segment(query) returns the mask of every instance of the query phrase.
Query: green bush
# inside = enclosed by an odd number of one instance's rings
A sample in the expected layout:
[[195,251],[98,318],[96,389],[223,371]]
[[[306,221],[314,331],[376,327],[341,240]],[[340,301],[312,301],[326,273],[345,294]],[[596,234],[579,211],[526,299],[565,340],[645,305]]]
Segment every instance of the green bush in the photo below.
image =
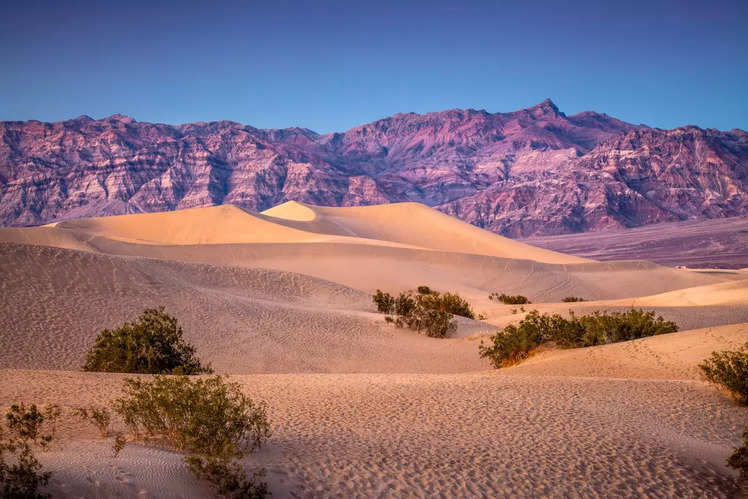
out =
[[595,312],[590,315],[576,317],[572,311],[570,319],[566,319],[558,314],[541,314],[536,310],[529,312],[527,316],[521,320],[518,326],[508,326],[491,337],[489,346],[480,345],[479,352],[481,356],[489,359],[494,367],[498,368],[513,364],[526,358],[532,350],[546,342],[552,342],[562,348],[572,348],[611,343],[660,334],[678,331],[676,324],[655,316],[654,312],[647,312],[633,308],[625,312]]
[[442,338],[456,330],[456,325],[452,319],[452,314],[441,310],[432,309],[418,304],[409,317],[410,321],[408,325],[413,329],[419,332],[423,331],[427,336],[431,337]]
[[567,296],[562,299],[562,302],[583,302],[587,300],[585,299],[580,297],[572,296]]
[[248,477],[240,464],[236,462],[228,462],[218,459],[194,455],[186,457],[185,461],[194,475],[211,483],[220,495],[225,496],[246,499],[261,499],[270,495],[267,483],[259,481],[265,474],[261,472],[254,473]]
[[475,319],[475,315],[469,303],[457,294],[448,292],[443,294],[433,293],[423,296],[424,304],[426,307],[471,319]]
[[393,312],[395,307],[395,301],[394,297],[390,294],[377,289],[377,290],[373,297],[373,301],[377,307],[378,312],[382,313],[389,314]]
[[491,337],[491,344],[488,346],[484,346],[482,341],[479,347],[479,352],[481,357],[487,357],[495,368],[505,367],[519,362],[523,360],[535,349],[542,343],[542,335],[533,329],[520,326],[509,325],[500,332]]
[[528,298],[522,295],[507,295],[503,293],[501,294],[496,293],[492,293],[488,296],[490,300],[496,300],[501,302],[505,304],[519,304],[519,305],[531,303]]
[[396,298],[389,294],[379,290],[372,296],[379,312],[387,314],[393,314],[397,317],[385,316],[385,322],[393,323],[398,327],[407,327],[426,334],[432,337],[443,337],[457,329],[453,319],[454,314],[475,320],[475,315],[469,303],[454,292],[441,294],[427,286],[422,285],[417,287],[417,295],[410,292],[401,292]]
[[49,406],[44,411],[40,411],[35,404],[27,407],[23,404],[11,406],[6,415],[6,427],[0,426],[0,495],[4,498],[45,498],[50,496],[39,491],[49,483],[51,473],[42,471],[42,466],[34,454],[34,448],[46,448],[54,437],[55,424],[61,412],[58,406]]
[[595,312],[590,315],[583,316],[576,319],[572,312],[572,320],[577,320],[581,324],[585,331],[577,346],[587,346],[624,341],[650,336],[669,333],[679,331],[675,323],[665,320],[660,316],[656,317],[653,311],[645,312],[641,309],[632,309],[622,312]]
[[699,365],[708,380],[725,388],[731,393],[738,402],[748,405],[748,342],[742,348],[736,351],[727,351],[713,352],[710,357]]
[[186,376],[171,377],[156,376],[151,380],[127,379],[123,396],[115,401],[114,408],[133,434],[160,441],[186,454],[185,462],[196,476],[207,479],[223,494],[228,494],[238,497],[264,497],[267,493],[267,484],[254,482],[253,477],[247,477],[237,462],[247,453],[259,448],[270,432],[265,403],[256,403],[243,394],[238,384],[228,382],[221,376],[192,380]]
[[746,426],[742,434],[743,440],[743,446],[735,448],[733,454],[728,459],[728,465],[738,470],[740,473],[742,481],[748,481],[748,426]]
[[97,427],[101,436],[106,438],[109,434],[109,426],[111,422],[111,413],[108,408],[104,407],[91,406],[89,407],[79,407],[75,409],[73,413],[81,419],[90,422]]
[[89,350],[83,369],[87,371],[156,374],[189,374],[212,373],[210,366],[203,366],[196,357],[194,347],[184,341],[182,330],[175,318],[165,313],[162,307],[158,309],[146,309],[134,323],[127,323],[115,330],[104,330],[100,332],[93,347]]
[[395,306],[394,311],[396,315],[403,317],[407,317],[411,315],[414,310],[416,306],[416,299],[409,293],[405,292],[401,292],[398,297],[395,301]]

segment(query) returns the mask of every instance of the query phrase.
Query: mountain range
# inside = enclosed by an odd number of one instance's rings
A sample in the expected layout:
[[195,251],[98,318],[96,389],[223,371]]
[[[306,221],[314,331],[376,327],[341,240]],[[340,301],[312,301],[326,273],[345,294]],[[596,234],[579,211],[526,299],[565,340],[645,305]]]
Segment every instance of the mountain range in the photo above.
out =
[[669,130],[630,124],[604,114],[589,111],[567,116],[549,99],[535,106],[510,113],[491,113],[481,110],[452,110],[425,114],[401,113],[339,133],[321,135],[305,128],[259,129],[229,121],[172,125],[141,122],[119,114],[98,120],[85,116],[61,122],[0,121],[0,226],[36,225],[71,218],[162,211],[230,203],[257,212],[289,200],[327,206],[350,206],[412,201],[423,203],[478,226],[513,238],[637,227],[658,222],[731,217],[748,213],[748,133],[742,130],[723,131],[687,126]]

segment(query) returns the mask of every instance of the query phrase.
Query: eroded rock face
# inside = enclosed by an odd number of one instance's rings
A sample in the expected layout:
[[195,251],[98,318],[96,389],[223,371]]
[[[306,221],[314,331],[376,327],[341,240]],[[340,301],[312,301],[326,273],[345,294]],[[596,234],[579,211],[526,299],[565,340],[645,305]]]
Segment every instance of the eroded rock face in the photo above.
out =
[[195,123],[177,126],[143,123],[118,115],[99,120],[83,117],[58,123],[0,122],[0,225],[33,225],[66,218],[166,210],[225,203],[259,211],[290,199],[322,205],[350,206],[411,200],[422,202],[489,230],[515,237],[601,230],[698,217],[714,218],[745,214],[748,179],[748,134],[740,130],[725,132],[688,127],[668,131],[631,125],[602,114],[587,112],[567,117],[550,100],[511,114],[459,109],[424,115],[400,114],[341,133],[320,135],[306,129],[262,130],[232,122]]

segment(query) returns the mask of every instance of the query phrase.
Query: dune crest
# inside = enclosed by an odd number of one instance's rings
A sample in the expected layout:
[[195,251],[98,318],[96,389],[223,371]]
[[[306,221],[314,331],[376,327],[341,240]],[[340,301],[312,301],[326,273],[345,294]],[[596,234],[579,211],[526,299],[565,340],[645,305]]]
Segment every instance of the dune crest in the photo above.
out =
[[311,232],[387,241],[436,250],[531,260],[546,263],[566,264],[588,262],[592,260],[541,249],[495,234],[459,220],[420,203],[411,202],[351,207],[324,207],[295,202],[288,202],[260,213],[271,218],[279,224]]

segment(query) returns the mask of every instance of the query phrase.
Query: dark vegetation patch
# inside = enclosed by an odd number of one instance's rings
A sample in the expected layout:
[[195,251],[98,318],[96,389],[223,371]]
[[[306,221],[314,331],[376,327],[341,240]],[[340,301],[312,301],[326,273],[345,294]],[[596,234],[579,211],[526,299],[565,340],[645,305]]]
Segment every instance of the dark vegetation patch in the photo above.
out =
[[386,314],[385,321],[393,323],[398,327],[407,327],[432,337],[443,337],[457,329],[453,318],[454,314],[474,320],[475,315],[469,303],[455,293],[440,293],[427,286],[419,286],[415,294],[410,291],[402,292],[396,297],[378,289],[373,296],[373,300],[379,312]]
[[495,292],[490,294],[489,295],[489,300],[496,300],[501,302],[505,304],[519,304],[519,305],[531,303],[527,297],[522,295],[508,295],[503,293],[499,294]]
[[553,343],[562,348],[584,347],[617,342],[678,331],[677,325],[660,317],[655,317],[655,312],[632,308],[624,312],[597,312],[579,317],[570,312],[571,318],[567,319],[558,314],[541,314],[536,310],[531,311],[518,325],[510,325],[490,337],[490,342],[487,346],[481,342],[479,349],[480,356],[489,359],[495,368],[500,368],[514,364],[523,360],[534,350],[544,343]]
[[125,395],[114,402],[114,409],[121,417],[132,434],[167,445],[185,454],[185,461],[191,471],[199,478],[206,479],[224,496],[258,498],[267,496],[269,492],[266,483],[258,481],[263,472],[247,475],[240,463],[240,459],[260,447],[271,433],[265,404],[255,402],[243,393],[239,384],[226,381],[224,377],[218,376],[192,380],[186,376],[169,377],[156,375],[152,380],[125,379]]
[[99,333],[93,346],[89,351],[83,369],[88,371],[151,374],[191,374],[212,373],[211,366],[203,365],[196,356],[194,346],[184,341],[182,328],[178,324],[177,319],[165,312],[162,307],[157,309],[146,309],[135,322],[128,322],[114,330],[105,329]]
[[568,296],[566,297],[565,297],[560,301],[565,302],[581,302],[588,301],[585,299],[580,297],[572,296]]
[[735,351],[725,351],[713,352],[710,357],[699,365],[708,380],[723,387],[741,404],[748,405],[748,342],[743,347]]
[[51,476],[50,472],[44,470],[34,451],[45,449],[54,438],[56,422],[61,412],[60,407],[53,405],[41,410],[35,405],[14,404],[6,414],[5,425],[0,424],[0,498],[22,498],[39,499],[50,497],[41,491],[48,483]]

